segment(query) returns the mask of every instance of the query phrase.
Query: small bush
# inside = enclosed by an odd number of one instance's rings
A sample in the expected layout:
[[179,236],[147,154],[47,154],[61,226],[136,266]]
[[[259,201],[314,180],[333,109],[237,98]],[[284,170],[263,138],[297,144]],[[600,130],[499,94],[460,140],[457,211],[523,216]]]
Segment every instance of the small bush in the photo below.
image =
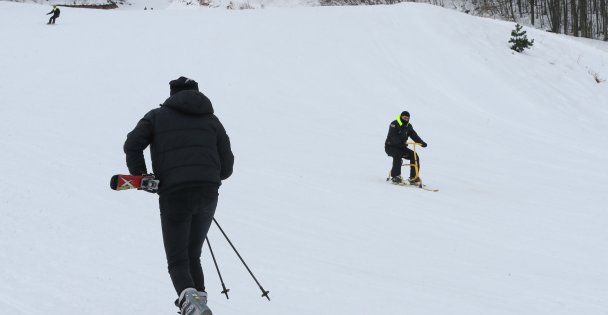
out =
[[508,43],[512,43],[510,48],[515,51],[520,53],[524,51],[524,49],[528,49],[533,46],[534,40],[529,41],[526,34],[527,32],[522,30],[522,26],[516,23],[516,27],[511,33],[511,38]]

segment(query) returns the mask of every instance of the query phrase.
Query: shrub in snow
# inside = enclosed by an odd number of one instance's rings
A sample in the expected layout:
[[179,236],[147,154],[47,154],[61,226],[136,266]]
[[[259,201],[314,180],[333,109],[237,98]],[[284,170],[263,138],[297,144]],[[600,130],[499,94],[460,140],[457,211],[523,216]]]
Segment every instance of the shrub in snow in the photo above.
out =
[[534,40],[529,41],[526,34],[527,32],[522,30],[522,26],[516,23],[516,27],[511,33],[511,38],[508,43],[512,43],[510,48],[515,51],[521,53],[524,49],[529,48],[533,46]]

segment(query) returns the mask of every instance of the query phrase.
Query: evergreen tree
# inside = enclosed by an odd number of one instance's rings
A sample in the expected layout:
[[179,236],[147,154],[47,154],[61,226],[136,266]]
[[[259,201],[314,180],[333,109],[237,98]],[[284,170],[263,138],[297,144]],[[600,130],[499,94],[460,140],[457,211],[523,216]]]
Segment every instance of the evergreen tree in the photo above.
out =
[[516,27],[511,33],[511,38],[508,43],[512,43],[510,48],[515,51],[521,53],[524,49],[529,48],[533,46],[534,40],[529,41],[526,34],[527,32],[522,30],[522,26],[516,23]]

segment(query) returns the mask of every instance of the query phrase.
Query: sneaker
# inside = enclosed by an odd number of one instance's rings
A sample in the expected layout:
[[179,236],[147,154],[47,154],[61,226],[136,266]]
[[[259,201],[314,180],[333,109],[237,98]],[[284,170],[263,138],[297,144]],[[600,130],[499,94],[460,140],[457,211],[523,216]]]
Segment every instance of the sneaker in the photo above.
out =
[[403,178],[400,176],[395,176],[391,178],[391,181],[394,183],[398,184],[403,182]]
[[408,179],[409,183],[413,185],[420,184],[421,182],[421,181],[419,177],[415,177],[417,178],[410,178]]
[[177,303],[182,315],[212,315],[211,311],[207,305],[207,296],[206,292],[199,292],[193,288],[184,289],[180,295]]

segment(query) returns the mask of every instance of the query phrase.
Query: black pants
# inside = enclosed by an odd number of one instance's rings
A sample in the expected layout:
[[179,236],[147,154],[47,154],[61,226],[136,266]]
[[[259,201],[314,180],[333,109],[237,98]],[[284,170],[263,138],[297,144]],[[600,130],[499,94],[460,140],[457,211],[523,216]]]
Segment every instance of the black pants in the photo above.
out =
[[[420,162],[419,157],[417,153],[415,154],[411,149],[407,148],[402,149],[400,148],[387,147],[385,150],[388,155],[392,157],[393,160],[391,172],[391,177],[399,176],[401,175],[402,159],[406,159],[410,161],[409,165],[410,164],[414,164],[417,160],[418,165],[418,169],[420,172]],[[414,166],[410,166],[410,178],[416,177],[416,171]]]
[[169,273],[175,289],[178,295],[186,288],[195,288],[199,291],[205,291],[204,277],[200,259],[203,244],[211,224],[218,203],[217,189],[213,192],[201,187],[189,187],[160,195],[159,202],[161,213],[161,220],[163,239]]
[[55,19],[56,21],[57,16],[53,15],[49,20],[48,24],[55,24]]

